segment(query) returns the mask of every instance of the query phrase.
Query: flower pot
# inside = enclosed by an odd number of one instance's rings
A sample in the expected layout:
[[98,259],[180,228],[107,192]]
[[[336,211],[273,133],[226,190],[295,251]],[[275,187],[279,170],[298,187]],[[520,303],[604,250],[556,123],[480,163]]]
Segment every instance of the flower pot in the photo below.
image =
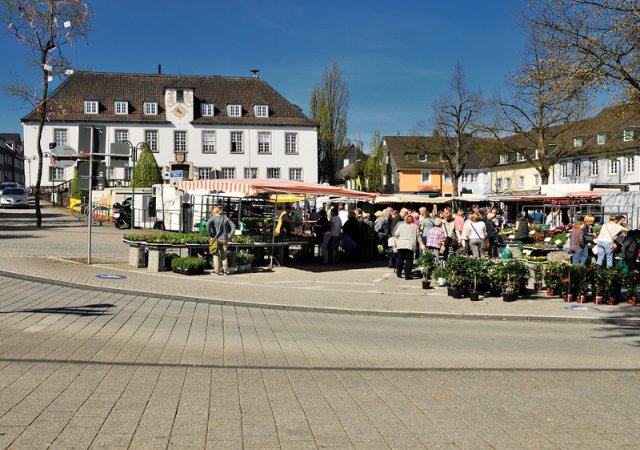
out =
[[595,298],[595,304],[600,304],[602,303],[604,298],[600,295],[596,295]]
[[551,289],[547,288],[546,293],[547,296],[550,297],[554,296],[555,294],[553,289]]
[[447,289],[447,295],[449,296],[453,296],[453,288],[449,287]]
[[535,291],[539,291],[543,289],[543,286],[541,282],[538,282],[534,283],[534,289]]
[[617,304],[617,300],[616,297],[610,296],[607,301],[607,305],[615,305]]
[[480,296],[480,293],[478,292],[470,292],[469,295],[470,300],[473,301],[478,301]]
[[568,293],[565,298],[565,302],[573,302],[573,295],[572,293]]
[[631,296],[633,297],[630,297],[627,301],[628,304],[632,305],[636,305],[638,303],[636,303],[637,301],[635,296]]
[[580,304],[584,303],[586,300],[586,296],[584,295],[580,295],[577,302]]
[[502,295],[504,303],[505,302],[512,302],[516,300],[516,294],[514,293],[503,293]]
[[426,279],[428,280],[423,279],[422,282],[422,288],[425,289],[430,289],[430,280]]
[[464,291],[461,289],[453,289],[452,292],[452,297],[458,299],[463,298],[464,296]]

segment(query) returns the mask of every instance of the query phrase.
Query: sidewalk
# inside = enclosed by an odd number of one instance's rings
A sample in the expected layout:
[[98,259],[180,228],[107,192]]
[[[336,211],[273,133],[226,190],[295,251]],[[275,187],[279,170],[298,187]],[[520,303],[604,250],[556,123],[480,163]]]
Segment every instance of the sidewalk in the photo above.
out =
[[0,275],[77,288],[219,304],[320,312],[396,316],[536,321],[556,321],[627,324],[640,325],[640,307],[623,304],[612,306],[604,305],[565,303],[560,298],[548,298],[542,293],[507,304],[500,298],[489,298],[476,302],[448,297],[444,288],[422,290],[420,280],[398,279],[390,268],[382,267],[364,267],[352,265],[275,267],[272,271],[261,270],[224,276],[211,275],[187,276],[167,272],[153,273],[144,268],[130,267],[127,262],[128,248],[122,241],[122,236],[128,232],[115,229],[110,223],[94,229],[92,265],[87,265],[86,227],[73,218],[63,208],[45,208],[44,227],[40,229],[23,227],[32,211],[15,214],[0,209],[0,233],[3,250],[0,260]]

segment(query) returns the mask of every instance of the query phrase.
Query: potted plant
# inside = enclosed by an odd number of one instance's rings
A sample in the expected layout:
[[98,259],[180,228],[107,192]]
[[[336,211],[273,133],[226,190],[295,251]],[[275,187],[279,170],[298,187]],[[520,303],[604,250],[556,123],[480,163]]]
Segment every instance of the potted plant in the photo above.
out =
[[447,276],[447,280],[452,289],[451,295],[455,298],[460,298],[464,297],[466,284],[467,268],[466,268],[469,258],[462,255],[453,255],[446,261],[445,266]]
[[559,263],[549,262],[544,269],[543,277],[545,284],[547,288],[547,296],[553,296],[560,286],[561,280],[561,264]]
[[605,273],[606,269],[596,265],[592,265],[590,268],[590,277],[592,281],[592,287],[594,298],[594,302],[598,304],[602,303],[604,297],[603,295],[605,291],[607,282]]
[[619,270],[614,268],[606,270],[606,296],[608,305],[613,305],[617,304],[617,300],[620,294],[623,281],[623,278]]
[[428,289],[430,286],[430,280],[435,269],[436,269],[437,261],[435,253],[434,253],[426,249],[422,254],[417,260],[417,265],[420,269],[422,273],[423,277],[422,285],[423,289]]
[[206,265],[206,260],[201,258],[188,256],[173,258],[171,262],[171,267],[174,272],[189,275],[202,274]]
[[466,276],[468,284],[468,289],[470,298],[473,302],[479,300],[480,294],[487,291],[489,288],[489,260],[477,258],[472,258],[467,260],[466,269]]
[[638,285],[640,282],[640,272],[635,270],[628,273],[625,278],[625,287],[627,291],[627,303],[632,305],[636,305],[636,292]]
[[235,258],[236,263],[238,267],[238,271],[245,271],[250,270],[251,264],[254,258],[253,254],[246,250],[241,250],[236,253]]
[[506,278],[503,285],[502,289],[502,293],[503,301],[508,302],[513,302],[516,298],[515,285],[516,287],[516,278],[511,275],[510,273],[506,273]]
[[432,277],[436,282],[438,286],[443,287],[445,286],[447,282],[446,277],[446,270],[442,267],[437,267],[433,270],[432,275]]
[[537,292],[538,291],[542,289],[543,282],[544,266],[541,262],[537,262],[533,264],[534,284],[534,288]]
[[589,284],[589,269],[585,266],[580,265],[576,266],[572,266],[573,276],[573,283],[576,295],[576,299],[578,303],[584,303],[588,292]]

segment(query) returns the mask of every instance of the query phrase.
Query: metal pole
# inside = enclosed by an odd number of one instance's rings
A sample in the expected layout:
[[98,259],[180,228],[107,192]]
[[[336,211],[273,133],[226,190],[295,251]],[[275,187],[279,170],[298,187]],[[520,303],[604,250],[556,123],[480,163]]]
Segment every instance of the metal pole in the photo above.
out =
[[92,203],[93,181],[93,162],[94,140],[94,127],[87,127],[91,129],[90,140],[90,155],[89,160],[90,164],[89,169],[89,195],[88,204],[89,212],[87,216],[88,222],[88,253],[87,264],[90,265],[91,264],[92,234],[92,218],[93,212]]
[[133,230],[135,226],[135,167],[137,159],[137,145],[135,146],[132,145],[132,161],[133,165],[132,176],[132,191],[131,214],[131,229]]

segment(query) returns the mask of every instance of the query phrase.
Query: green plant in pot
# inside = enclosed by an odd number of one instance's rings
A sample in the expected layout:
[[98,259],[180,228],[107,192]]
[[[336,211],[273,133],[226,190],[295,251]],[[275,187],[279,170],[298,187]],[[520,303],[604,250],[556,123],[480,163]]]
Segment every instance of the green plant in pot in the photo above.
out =
[[561,283],[562,263],[549,262],[544,269],[543,277],[545,284],[547,288],[547,295],[550,296],[557,292]]
[[203,273],[207,263],[206,260],[201,258],[188,256],[173,258],[171,262],[171,266],[174,272],[179,273],[190,275],[200,274]]
[[636,270],[632,271],[629,271],[625,277],[624,281],[625,287],[627,291],[627,303],[633,305],[637,303],[636,297],[636,293],[638,286],[640,283],[640,272]]
[[579,265],[575,266],[572,266],[572,271],[573,287],[577,302],[582,304],[586,299],[589,288],[589,270],[586,266]]
[[428,250],[423,251],[421,256],[417,259],[416,264],[420,269],[423,275],[423,278],[427,280],[431,278],[433,273],[436,268],[437,264],[437,259],[435,253]]
[[534,286],[536,290],[540,290],[542,288],[544,269],[544,264],[540,262],[538,262],[533,265],[534,282]]
[[446,278],[453,292],[453,297],[463,297],[467,279],[467,265],[469,258],[462,255],[453,255],[445,262]]
[[446,279],[447,275],[446,270],[442,267],[437,267],[433,270],[432,274],[432,278],[436,281],[439,286],[445,286],[447,281]]
[[247,265],[252,263],[254,259],[254,255],[248,251],[246,250],[242,250],[236,253],[236,263],[239,265]]

